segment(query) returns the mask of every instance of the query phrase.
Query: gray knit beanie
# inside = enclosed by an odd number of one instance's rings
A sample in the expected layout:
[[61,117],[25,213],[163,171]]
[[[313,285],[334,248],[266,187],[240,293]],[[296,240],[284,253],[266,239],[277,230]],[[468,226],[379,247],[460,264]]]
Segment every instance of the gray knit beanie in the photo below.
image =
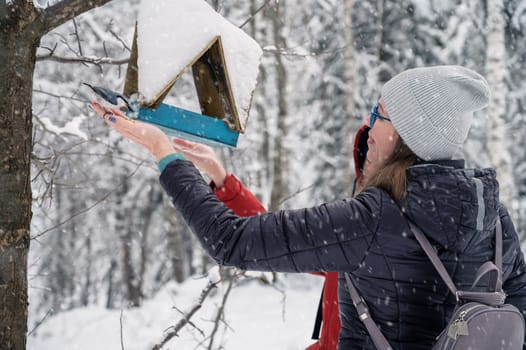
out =
[[426,160],[449,159],[458,156],[467,137],[473,117],[473,112],[482,109],[488,105],[491,94],[488,84],[482,76],[472,70],[459,66],[435,66],[407,70],[395,76],[384,85],[381,92],[385,107],[395,128],[403,140],[414,153],[419,157]]

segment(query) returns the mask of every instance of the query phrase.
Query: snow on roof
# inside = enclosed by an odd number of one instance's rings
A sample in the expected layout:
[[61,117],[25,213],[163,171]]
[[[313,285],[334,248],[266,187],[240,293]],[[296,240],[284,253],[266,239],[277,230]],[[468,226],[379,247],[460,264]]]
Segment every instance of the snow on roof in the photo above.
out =
[[163,0],[149,1],[141,1],[138,20],[138,48],[139,90],[145,97],[147,101],[153,101],[164,88],[192,63],[217,36],[221,36],[227,69],[236,106],[241,122],[245,123],[248,116],[252,95],[256,85],[262,51],[260,47],[251,37],[213,10],[204,0]]

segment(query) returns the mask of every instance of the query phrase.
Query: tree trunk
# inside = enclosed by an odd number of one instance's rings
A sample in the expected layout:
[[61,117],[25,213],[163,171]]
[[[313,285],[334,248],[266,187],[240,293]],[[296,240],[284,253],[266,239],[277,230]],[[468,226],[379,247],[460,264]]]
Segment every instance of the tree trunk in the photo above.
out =
[[[266,87],[267,83],[267,72],[264,64],[261,64],[259,69],[258,82],[255,90],[252,108],[256,113],[257,118],[252,119],[251,123],[258,124],[252,127],[260,132],[260,147],[257,147],[257,157],[263,165],[257,171],[252,182],[253,188],[250,190],[261,199],[264,205],[270,204],[270,193],[264,189],[270,188],[269,179],[270,150],[270,135],[268,122],[267,109],[269,107],[260,101],[268,102],[267,95],[268,95]],[[253,38],[264,48],[267,44],[267,26],[260,23],[267,22],[263,20],[259,21],[260,17],[254,16],[249,23],[249,35]],[[260,5],[257,0],[251,0],[250,5],[250,13],[256,13]],[[267,13],[268,6],[262,11],[264,16],[268,17]],[[255,190],[258,189],[259,193]]]
[[346,165],[343,170],[344,180],[343,178],[344,190],[347,196],[351,195],[353,179],[353,151],[354,141],[353,136],[360,126],[361,122],[361,118],[356,117],[354,101],[354,52],[352,23],[353,7],[354,0],[344,0],[345,37],[345,77],[347,90],[346,107],[347,117],[345,118],[344,133],[347,136],[344,141],[344,148],[343,152]]
[[181,229],[182,228],[178,227],[172,232],[171,236],[173,248],[172,265],[173,277],[176,282],[181,283],[185,280],[184,265],[184,257],[183,242]]
[[[131,218],[130,218],[121,210],[117,210],[115,217],[116,222],[115,229],[120,235],[122,250],[122,275],[123,281],[126,291],[126,296],[129,306],[136,307],[140,306],[141,302],[141,296],[138,290],[138,282],[139,276],[134,266],[132,250],[133,248],[133,235],[132,226],[130,223]],[[126,178],[116,194],[117,199],[116,206],[118,208],[124,208],[124,198],[129,189],[128,180]]]
[[506,116],[506,100],[507,88],[505,80],[505,76],[507,71],[506,64],[506,57],[503,4],[503,0],[488,0],[487,5],[487,24],[488,28],[487,41],[487,61],[486,65],[487,75],[487,79],[492,89],[492,96],[489,108],[490,122],[488,126],[488,148],[491,161],[497,172],[497,177],[499,181],[500,193],[500,199],[511,211],[515,190],[511,157],[507,143],[508,138],[506,127],[508,123]]
[[86,272],[84,278],[84,284],[82,288],[81,295],[81,302],[83,306],[88,306],[90,301],[90,297],[92,286],[92,278],[91,274],[92,264],[93,258],[92,253],[91,236],[88,235],[85,240],[85,245],[87,250],[86,255]]
[[[138,285],[138,278],[137,273],[133,265],[132,256],[132,247],[131,232],[127,231],[126,235],[123,235],[122,242],[123,255],[122,259],[123,265],[123,277],[126,289],[126,295],[129,305],[133,307],[140,307],[142,298],[141,292]],[[127,227],[126,230],[130,230]]]
[[32,1],[22,0],[12,0],[8,2],[0,0],[0,185],[0,349],[20,350],[25,349],[26,341],[28,304],[27,293],[27,258],[29,250],[32,196],[30,182],[30,162],[32,150],[32,99],[33,75],[36,59],[36,51],[42,35],[70,19],[96,6],[101,5],[111,0],[95,0],[89,1],[73,0],[59,2],[43,11],[35,8]]
[[113,308],[113,304],[114,289],[113,291],[114,283],[114,275],[118,265],[117,263],[113,258],[110,263],[110,267],[108,273],[108,282],[107,295],[106,308],[109,309]]
[[187,229],[184,224],[180,222],[179,216],[174,214],[172,208],[170,208],[170,212],[165,215],[166,219],[170,224],[171,231],[168,238],[170,243],[171,248],[169,251],[171,252],[172,272],[173,277],[176,282],[181,283],[185,280],[186,276],[185,271],[185,262],[188,264],[189,270],[192,263],[191,257],[186,255],[193,250],[190,243],[188,244],[191,238],[186,231]]
[[29,249],[32,194],[30,184],[30,158],[32,146],[32,85],[36,51],[40,39],[34,34],[15,28],[18,24],[8,27],[4,21],[0,33],[0,185],[0,333],[0,349],[25,349],[26,342],[28,305],[27,292],[27,258]]
[[278,101],[277,130],[274,140],[274,147],[272,163],[273,173],[272,172],[273,180],[271,198],[269,209],[271,211],[277,210],[284,196],[286,187],[285,182],[286,177],[285,166],[285,153],[283,141],[287,133],[286,125],[287,107],[287,95],[286,91],[287,81],[287,74],[280,50],[286,48],[286,41],[282,32],[284,17],[282,13],[284,6],[281,2],[274,3],[274,11],[272,14],[273,34],[274,44],[276,48],[275,54],[276,66],[276,90]]

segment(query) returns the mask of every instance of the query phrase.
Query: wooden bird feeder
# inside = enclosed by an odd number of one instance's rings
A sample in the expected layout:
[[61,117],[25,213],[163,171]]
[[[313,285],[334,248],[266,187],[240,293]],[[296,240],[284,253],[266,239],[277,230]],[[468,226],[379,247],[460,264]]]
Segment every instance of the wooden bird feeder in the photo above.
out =
[[[212,145],[236,147],[239,135],[245,131],[246,120],[242,123],[235,102],[228,70],[227,69],[221,36],[216,36],[151,100],[147,101],[139,101],[139,110],[134,117],[139,120],[154,124],[158,126],[169,135],[188,139]],[[200,107],[201,114],[163,103],[164,100],[176,82],[191,68]],[[137,25],[136,25],[131,56],[128,66],[123,94],[128,97],[140,92],[138,81],[139,76],[137,35]]]

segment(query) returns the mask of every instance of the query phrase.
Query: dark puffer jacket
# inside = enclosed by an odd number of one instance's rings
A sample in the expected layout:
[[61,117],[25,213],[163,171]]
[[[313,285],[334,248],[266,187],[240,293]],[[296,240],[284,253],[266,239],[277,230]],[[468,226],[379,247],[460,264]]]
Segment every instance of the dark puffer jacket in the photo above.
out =
[[[247,218],[238,217],[218,200],[191,162],[178,160],[171,163],[161,174],[161,183],[211,256],[224,265],[236,266],[243,269],[288,272],[336,271],[351,273],[375,320],[394,349],[429,349],[453,310],[454,300],[410,231],[404,212],[420,227],[438,250],[439,255],[459,289],[469,289],[480,264],[494,257],[494,231],[497,215],[501,217],[504,237],[504,290],[508,295],[507,302],[515,305],[524,312],[526,308],[526,269],[517,234],[506,211],[498,202],[498,186],[493,170],[463,170],[463,161],[444,164],[424,164],[411,167],[408,172],[408,186],[406,200],[400,204],[395,203],[386,191],[375,188],[369,188],[354,198],[336,201],[307,209],[278,211]],[[352,304],[345,283],[341,280],[339,293],[342,327],[338,349],[375,349]]]

